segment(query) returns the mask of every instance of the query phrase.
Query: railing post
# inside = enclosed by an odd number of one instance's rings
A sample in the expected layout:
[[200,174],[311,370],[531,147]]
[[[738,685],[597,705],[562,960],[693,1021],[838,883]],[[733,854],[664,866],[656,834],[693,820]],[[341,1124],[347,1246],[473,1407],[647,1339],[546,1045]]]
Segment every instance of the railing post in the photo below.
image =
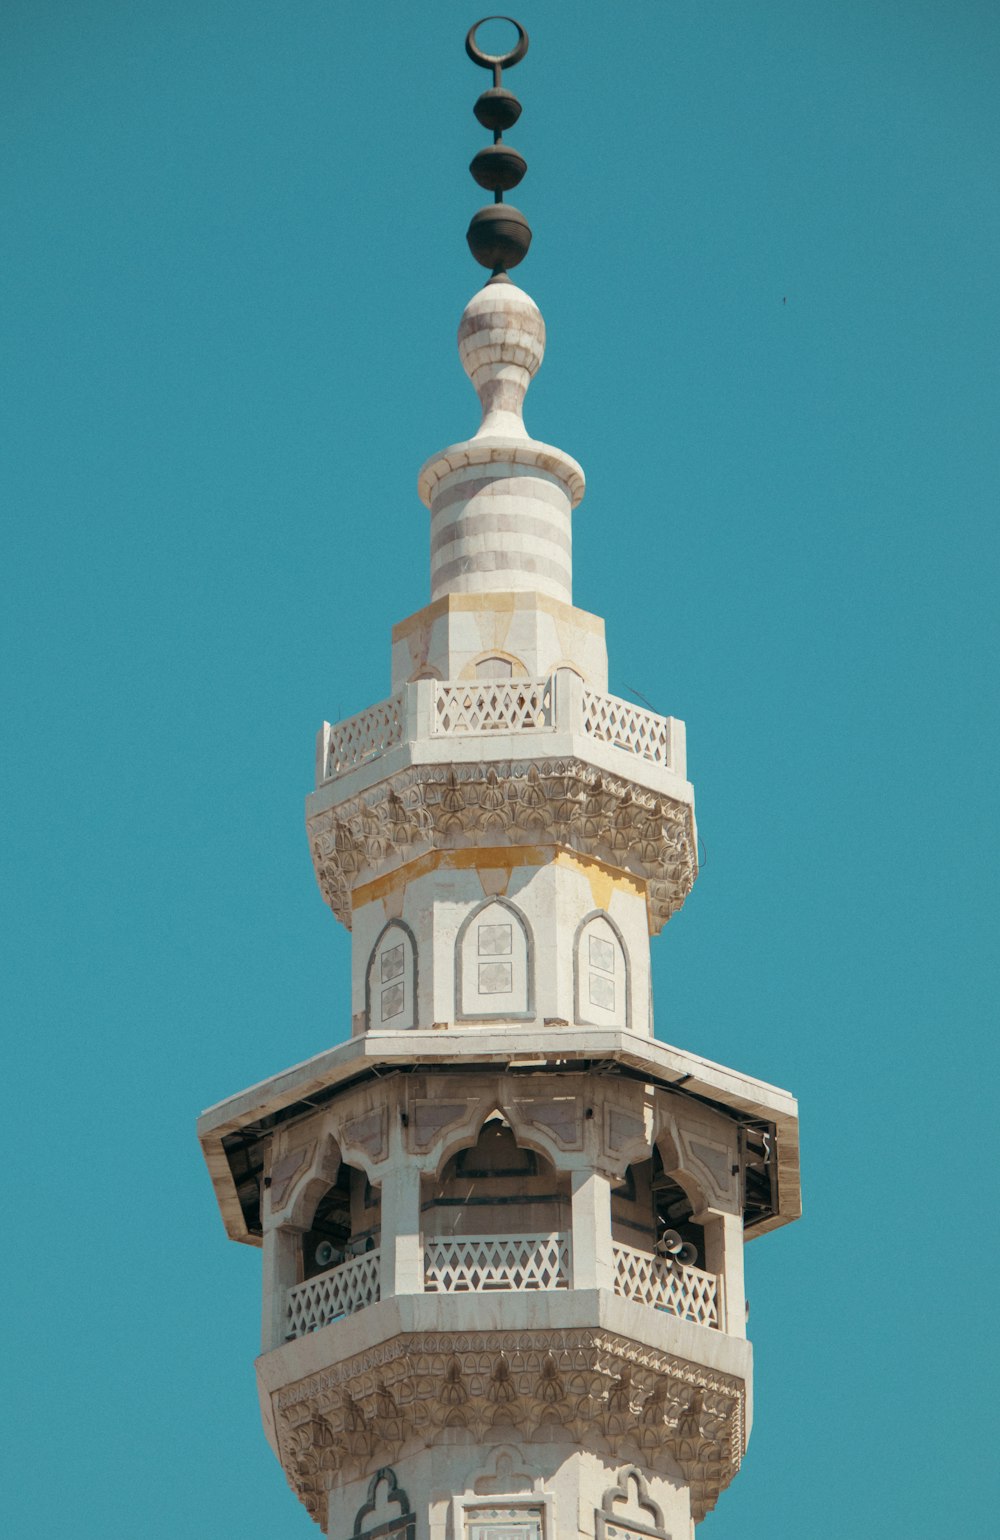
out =
[[382,1299],[401,1294],[424,1293],[424,1270],[420,1207],[421,1174],[418,1168],[401,1162],[386,1174],[382,1182],[380,1292]]
[[316,757],[315,780],[317,789],[323,784],[327,777],[327,763],[331,728],[329,722],[324,721],[316,736]]
[[581,734],[583,730],[583,680],[573,669],[559,668],[552,675],[552,684],[554,727],[561,733]]
[[669,746],[668,763],[670,769],[684,779],[686,779],[686,723],[681,719],[669,718]]
[[573,1289],[614,1289],[614,1280],[609,1177],[591,1169],[571,1173],[572,1195],[571,1277]]
[[404,688],[404,725],[403,740],[411,742],[416,739],[427,739],[432,735],[434,727],[434,697],[439,681],[432,679],[423,679],[407,684]]

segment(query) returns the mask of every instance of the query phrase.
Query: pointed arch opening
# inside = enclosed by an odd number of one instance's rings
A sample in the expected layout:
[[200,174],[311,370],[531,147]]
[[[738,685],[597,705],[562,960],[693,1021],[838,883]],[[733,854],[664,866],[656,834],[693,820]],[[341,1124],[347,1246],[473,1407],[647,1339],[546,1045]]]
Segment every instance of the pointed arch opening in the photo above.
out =
[[409,927],[402,920],[391,920],[382,930],[372,951],[366,975],[366,1021],[368,1030],[378,1029],[401,1030],[413,1028],[416,1024],[416,975],[417,951],[415,939]]
[[631,980],[628,954],[621,931],[604,910],[595,910],[586,916],[577,929],[574,950],[575,1017],[578,1023],[590,1025],[619,1026],[629,1031],[631,1025]]
[[476,1139],[449,1157],[438,1175],[423,1177],[421,1206],[425,1256],[425,1285],[429,1292],[475,1292],[568,1287],[571,1216],[570,1176],[557,1170],[543,1155],[520,1144],[509,1124],[498,1111],[487,1117]]
[[458,1020],[529,1019],[533,1013],[533,943],[526,919],[514,905],[504,898],[489,898],[466,916],[456,938],[456,1016]]
[[705,1264],[705,1236],[703,1226],[691,1222],[698,1206],[674,1174],[665,1170],[659,1150],[655,1146],[648,1159],[628,1165],[623,1181],[611,1191],[612,1241],[651,1255],[662,1249],[663,1238],[669,1232],[676,1234],[683,1245],[692,1248],[684,1253],[687,1264],[703,1268]]
[[380,1244],[381,1216],[380,1189],[373,1186],[364,1172],[342,1161],[335,1181],[320,1194],[302,1237],[302,1280],[306,1281],[348,1261],[376,1250]]

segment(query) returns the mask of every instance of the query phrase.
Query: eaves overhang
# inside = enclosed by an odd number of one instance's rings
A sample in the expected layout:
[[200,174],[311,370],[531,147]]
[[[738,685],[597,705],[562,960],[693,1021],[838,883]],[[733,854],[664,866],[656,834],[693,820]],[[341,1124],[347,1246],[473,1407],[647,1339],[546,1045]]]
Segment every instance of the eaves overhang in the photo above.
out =
[[374,1033],[353,1038],[247,1089],[204,1111],[196,1128],[229,1237],[247,1244],[260,1245],[260,1235],[251,1229],[237,1187],[237,1167],[250,1147],[265,1144],[278,1127],[317,1112],[339,1093],[359,1083],[397,1074],[446,1068],[451,1073],[501,1068],[513,1072],[589,1071],[633,1076],[679,1095],[696,1098],[741,1123],[774,1125],[777,1148],[777,1201],[773,1212],[746,1229],[748,1239],[790,1222],[802,1215],[797,1102],[789,1092],[674,1046],[618,1029],[581,1026],[559,1028],[558,1047],[541,1054],[537,1025],[506,1024],[496,1029],[448,1028]]

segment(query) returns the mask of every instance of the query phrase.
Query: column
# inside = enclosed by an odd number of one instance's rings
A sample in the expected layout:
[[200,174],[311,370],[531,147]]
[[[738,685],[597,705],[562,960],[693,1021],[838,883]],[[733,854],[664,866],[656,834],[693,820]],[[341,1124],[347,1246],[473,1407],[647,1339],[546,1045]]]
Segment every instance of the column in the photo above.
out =
[[707,1271],[717,1274],[722,1282],[724,1313],[719,1325],[729,1335],[746,1338],[746,1311],[743,1250],[744,1244],[742,1216],[708,1210],[694,1217],[704,1228]]
[[610,1180],[604,1173],[593,1170],[571,1172],[572,1208],[572,1250],[571,1263],[572,1285],[574,1289],[614,1289],[610,1195]]
[[400,1294],[422,1293],[424,1289],[424,1273],[420,1205],[421,1174],[419,1168],[412,1164],[400,1162],[383,1177],[381,1199],[381,1299]]

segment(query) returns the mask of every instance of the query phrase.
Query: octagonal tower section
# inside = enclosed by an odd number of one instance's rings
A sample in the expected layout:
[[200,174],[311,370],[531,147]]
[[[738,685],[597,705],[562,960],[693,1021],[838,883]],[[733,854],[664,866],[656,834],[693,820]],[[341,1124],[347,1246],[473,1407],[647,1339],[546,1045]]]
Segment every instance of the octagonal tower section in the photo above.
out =
[[478,432],[430,457],[417,487],[430,516],[430,602],[394,629],[389,698],[321,731],[305,821],[323,899],[352,934],[352,987],[340,1021],[346,1041],[203,1114],[198,1130],[229,1235],[263,1250],[263,1327],[257,1374],[264,1428],[291,1487],[331,1540],[687,1540],[740,1467],[752,1421],[752,1355],[746,1332],[743,1244],[800,1213],[796,1105],[788,1093],[654,1039],[648,941],[682,905],[696,876],[696,832],[683,725],[610,694],[603,622],[572,604],[572,516],[584,493],[583,471],[568,454],[527,435],[524,394],[544,355],[545,328],[535,303],[506,277],[531,240],[525,217],[499,197],[523,175],[524,159],[501,141],[521,107],[499,78],[528,48],[517,23],[518,43],[503,59],[481,54],[470,31],[466,51],[495,75],[474,109],[495,140],[472,169],[497,198],[472,218],[470,247],[495,274],[464,310],[458,351],[483,408]]
[[797,1114],[789,1094],[669,1046],[620,1029],[574,1025],[560,1030],[558,1055],[545,1053],[531,1025],[369,1032],[205,1113],[199,1130],[229,1234],[263,1248],[263,1342],[257,1370],[264,1429],[293,1489],[330,1539],[366,1531],[369,1503],[419,1540],[467,1540],[481,1508],[502,1509],[517,1535],[600,1540],[615,1526],[625,1535],[687,1540],[739,1469],[752,1422],[752,1356],[745,1325],[743,1242],[798,1216]]
[[584,473],[570,455],[528,436],[522,417],[523,397],[544,353],[544,323],[532,299],[509,282],[490,283],[471,300],[459,327],[459,355],[479,395],[483,417],[476,435],[433,456],[420,472],[419,491],[431,514],[431,604],[393,631],[393,696],[346,722],[324,726],[318,738],[316,790],[308,800],[307,825],[323,897],[353,935],[351,1030],[354,1035],[403,1029],[516,1025],[552,1035],[575,1023],[652,1034],[648,939],[683,902],[696,874],[696,835],[683,725],[608,694],[603,622],[572,605],[571,512],[584,494]]

